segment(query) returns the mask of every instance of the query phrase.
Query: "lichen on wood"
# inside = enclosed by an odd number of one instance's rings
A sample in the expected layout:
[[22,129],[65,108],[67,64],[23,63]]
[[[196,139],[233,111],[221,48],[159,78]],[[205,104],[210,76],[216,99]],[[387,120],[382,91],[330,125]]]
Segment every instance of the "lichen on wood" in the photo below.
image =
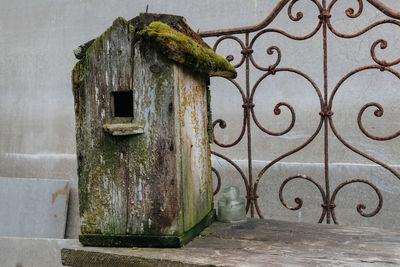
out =
[[184,34],[161,22],[155,21],[141,31],[139,32],[142,42],[154,47],[162,54],[170,59],[186,66],[196,71],[206,73],[212,76],[220,76],[228,78],[236,78],[237,73],[234,67],[224,58],[216,54],[213,50],[203,47]]
[[89,47],[85,46],[84,55],[74,68],[72,74],[73,91],[75,102],[76,126],[77,142],[80,209],[82,233],[121,233],[126,233],[126,186],[129,172],[126,162],[130,156],[129,142],[125,139],[121,138],[117,141],[114,136],[108,134],[103,131],[102,125],[111,122],[111,91],[118,91],[128,87],[132,71],[131,64],[131,51],[130,46],[134,36],[134,29],[124,18],[117,18],[111,27],[92,42]]

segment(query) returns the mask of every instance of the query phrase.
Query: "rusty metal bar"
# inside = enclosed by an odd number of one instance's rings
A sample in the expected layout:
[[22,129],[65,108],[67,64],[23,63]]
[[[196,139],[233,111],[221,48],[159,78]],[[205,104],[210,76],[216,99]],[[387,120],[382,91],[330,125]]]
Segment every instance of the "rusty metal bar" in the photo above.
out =
[[323,69],[324,77],[323,81],[324,85],[324,108],[322,114],[324,121],[324,168],[326,200],[323,204],[323,208],[326,209],[326,222],[330,225],[330,217],[331,213],[330,206],[330,192],[329,169],[329,144],[328,133],[329,129],[328,122],[328,117],[330,113],[327,107],[328,95],[328,69],[327,64],[328,66],[327,51],[327,21],[330,17],[330,15],[326,10],[326,0],[322,0],[323,11],[321,17],[322,17],[323,31]]
[[378,9],[383,13],[388,16],[392,18],[399,19],[400,19],[400,11],[398,11],[391,9],[382,3],[381,1],[377,0],[367,0],[370,4],[374,6]]
[[266,27],[271,23],[284,7],[287,3],[291,1],[292,0],[281,0],[275,7],[268,17],[266,18],[261,22],[255,25],[251,26],[224,29],[220,30],[207,31],[199,32],[199,35],[203,37],[219,36],[226,35],[244,33],[248,33],[257,31]]

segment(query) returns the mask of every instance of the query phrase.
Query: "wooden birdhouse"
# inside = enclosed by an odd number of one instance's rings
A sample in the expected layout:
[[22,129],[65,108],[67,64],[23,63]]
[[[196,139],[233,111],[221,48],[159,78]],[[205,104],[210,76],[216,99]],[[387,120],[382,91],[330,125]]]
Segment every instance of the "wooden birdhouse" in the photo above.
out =
[[215,54],[187,24],[183,17],[155,14],[142,14],[129,22],[120,17],[99,37],[79,47],[74,53],[80,60],[73,69],[72,76],[75,107],[81,229],[80,242],[85,245],[96,246],[127,246],[178,247],[188,242],[213,221],[215,214],[213,207],[210,156],[211,127],[210,108],[210,95],[208,89],[209,76],[217,75],[234,78],[237,72],[225,59]]

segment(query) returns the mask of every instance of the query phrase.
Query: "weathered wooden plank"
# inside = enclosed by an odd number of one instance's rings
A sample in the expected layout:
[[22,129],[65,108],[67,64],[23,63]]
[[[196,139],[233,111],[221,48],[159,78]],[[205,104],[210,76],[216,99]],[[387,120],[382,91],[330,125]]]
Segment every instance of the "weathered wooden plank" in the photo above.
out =
[[134,29],[123,18],[118,18],[109,29],[96,39],[86,52],[86,57],[77,63],[73,71],[73,89],[75,100],[77,139],[80,211],[81,217],[82,233],[126,233],[127,213],[127,198],[129,171],[127,162],[129,158],[128,139],[114,137],[102,130],[102,126],[112,120],[112,91],[128,90],[132,89],[132,51],[131,44],[134,37]]
[[107,253],[94,251],[88,251],[77,249],[73,249],[71,250],[64,250],[61,255],[64,265],[72,266],[97,267],[122,266],[127,267],[200,267],[216,267],[216,265],[190,264],[190,263],[171,260],[165,259],[161,259],[145,257],[132,257],[128,255],[114,254],[111,252]]
[[206,84],[207,78],[198,72],[197,76],[183,68],[178,68],[178,85],[180,98],[179,109],[180,134],[181,163],[182,183],[184,231],[187,231],[205,216],[212,208],[212,196],[211,165],[209,152],[207,127],[208,123],[207,100]]
[[367,227],[360,227],[299,223],[279,221],[251,219],[247,222],[238,224],[215,223],[198,238],[183,248],[179,249],[131,248],[98,249],[92,248],[79,248],[73,247],[62,251],[64,265],[79,266],[84,260],[87,266],[93,266],[109,259],[118,260],[122,265],[135,260],[138,267],[151,263],[156,266],[271,266],[400,266],[400,232]]
[[179,220],[181,205],[179,187],[180,179],[178,175],[176,155],[180,153],[176,149],[175,105],[174,94],[176,90],[174,82],[175,65],[161,57],[155,50],[141,46],[138,42],[134,48],[135,57],[134,62],[134,116],[136,121],[144,125],[144,133],[132,139],[133,159],[132,174],[133,180],[130,181],[128,199],[128,233],[135,234],[158,235],[170,235],[182,233],[179,227]]

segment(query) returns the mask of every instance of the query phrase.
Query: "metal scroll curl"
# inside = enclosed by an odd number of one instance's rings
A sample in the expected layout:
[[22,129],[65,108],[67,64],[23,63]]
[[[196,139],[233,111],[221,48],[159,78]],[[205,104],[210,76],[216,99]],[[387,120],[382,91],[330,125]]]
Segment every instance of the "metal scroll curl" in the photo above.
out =
[[[384,107],[380,104],[375,102],[371,102],[364,105],[361,109],[358,115],[357,120],[360,129],[368,138],[379,141],[385,141],[393,139],[400,136],[400,130],[395,133],[391,135],[380,137],[382,136],[376,136],[369,133],[365,128],[362,122],[362,116],[367,108],[371,107],[375,107],[374,115],[377,117],[382,117],[384,114]],[[400,57],[396,60],[389,62],[382,60],[378,59],[375,53],[376,47],[380,44],[381,49],[387,49],[387,41],[383,39],[377,39],[372,45],[370,51],[371,56],[374,61],[382,67],[378,67],[382,71],[387,70],[398,78],[400,79],[400,74],[393,69],[384,67],[390,67],[396,65],[400,63]],[[354,74],[358,72],[352,72],[349,77]],[[365,70],[361,67],[360,71]],[[375,65],[370,67],[376,67]],[[336,91],[333,92],[336,93]]]
[[289,182],[296,179],[300,179],[308,181],[315,185],[318,189],[321,194],[322,200],[323,200],[322,211],[319,221],[321,223],[326,213],[326,209],[323,207],[327,205],[327,198],[324,190],[320,184],[316,182],[313,178],[303,175],[298,174],[298,175],[293,176],[288,178],[284,180],[280,187],[279,192],[279,198],[282,205],[291,210],[298,210],[302,208],[303,202],[302,198],[298,197],[297,196],[294,200],[297,205],[297,206],[293,207],[288,205],[284,199],[283,196],[283,191],[285,187],[288,183]]
[[[213,47],[213,50],[216,51],[221,42],[225,40],[233,40],[240,45],[241,49],[242,56],[239,62],[238,63],[233,65],[236,68],[238,68],[243,65],[243,64],[245,60],[245,53],[242,52],[245,50],[245,46],[243,42],[238,37],[230,35],[227,36],[224,36],[218,39],[215,43]],[[234,59],[234,56],[231,54],[225,57],[231,64]]]
[[252,54],[250,54],[250,60],[254,66],[258,69],[262,71],[267,71],[273,73],[274,73],[275,68],[278,66],[281,60],[281,53],[280,49],[276,46],[270,46],[266,51],[268,55],[273,55],[276,51],[277,55],[277,58],[275,62],[267,67],[263,67],[257,64]]
[[[294,108],[289,104],[285,102],[280,102],[275,105],[273,110],[275,115],[280,115],[282,106],[286,107],[291,113],[291,120],[289,126],[285,130],[278,132],[274,132],[267,129],[262,126],[258,120],[255,113],[254,106],[251,108],[251,112],[253,120],[259,129],[265,133],[275,136],[279,136],[283,135],[287,133],[295,126],[296,116]],[[309,76],[298,70],[290,68],[278,68],[274,69],[274,73],[283,72],[288,72],[296,74],[306,79],[313,87],[318,97],[320,104],[321,110],[323,103],[323,98],[320,90],[313,80]],[[272,74],[270,71],[262,75],[257,81],[253,87],[250,97],[250,103],[253,103],[254,95],[260,83],[265,79]]]
[[[376,215],[381,209],[383,204],[383,198],[381,193],[379,189],[372,183],[367,180],[363,179],[353,179],[344,182],[338,185],[334,191],[333,191],[331,199],[331,204],[334,208],[335,206],[335,201],[337,194],[341,189],[347,185],[355,183],[363,183],[367,185],[373,189],[377,195],[378,197],[378,202],[377,206],[372,212],[368,213],[367,213],[363,211],[367,208],[365,204],[361,203],[357,205],[357,211],[361,216],[366,217],[372,217]],[[337,219],[333,208],[331,212],[332,214],[332,218],[335,224],[339,224]]]
[[[294,35],[287,32],[283,30],[274,28],[269,28],[263,29],[256,34],[253,38],[250,43],[250,48],[253,48],[254,44],[260,36],[264,35],[266,33],[276,33],[284,36],[290,39],[295,40],[305,40],[310,38],[314,36],[320,29],[322,25],[322,19],[319,19],[317,24],[314,29],[310,32],[304,35]],[[289,6],[288,11],[288,15],[291,20],[296,22],[301,20],[303,18],[303,14],[302,12],[298,12],[295,18],[292,14],[292,10],[294,3],[298,2],[300,0],[293,0]],[[318,16],[322,18],[321,15],[323,11],[322,7],[319,3],[318,1],[312,0],[311,0],[316,6],[320,15]]]
[[[329,5],[327,9],[327,25],[330,31],[334,34],[339,37],[346,38],[354,38],[359,36],[380,25],[385,24],[393,24],[399,26],[400,26],[400,22],[396,20],[392,19],[385,19],[377,21],[367,26],[361,30],[355,33],[349,34],[343,33],[337,30],[332,26],[330,16],[331,18],[332,10],[333,6],[339,1],[337,0],[332,0]],[[363,9],[363,1],[361,0],[357,0],[359,6],[357,11],[356,14],[353,8],[349,8],[345,10],[345,14],[350,18],[355,19],[353,18],[357,18],[362,15]],[[370,2],[376,2],[373,0],[367,0]]]
[[382,49],[386,49],[388,44],[387,45],[387,41],[383,39],[377,39],[379,40],[375,41],[371,47],[371,51],[370,49],[372,59],[378,64],[382,66],[388,67],[399,64],[400,62],[400,58],[390,62],[386,62],[388,61],[378,59],[375,53],[375,49],[378,44],[380,44],[380,48]]
[[376,136],[369,133],[365,128],[362,122],[362,116],[366,109],[370,107],[375,107],[377,108],[373,114],[377,117],[382,117],[384,113],[384,110],[381,104],[375,102],[371,102],[364,105],[361,109],[358,115],[358,119],[357,119],[360,130],[368,137],[371,139],[379,141],[385,141],[393,139],[399,136],[400,136],[400,130],[395,133],[391,135],[380,137],[382,136]]
[[[391,167],[386,164],[363,152],[359,150],[345,141],[343,137],[339,134],[334,124],[332,117],[330,115],[329,120],[330,127],[338,140],[347,147],[354,152],[371,161],[383,167],[389,171],[393,174],[400,180],[400,174]],[[383,70],[387,71],[391,73],[400,79],[400,73],[391,68],[377,65],[371,65],[367,66],[361,67],[352,71],[346,75],[338,82],[333,90],[329,100],[329,110],[332,110],[333,101],[336,94],[343,83],[350,77],[360,72],[371,69]],[[358,115],[358,123],[359,127],[364,134],[371,139],[383,141],[392,139],[400,135],[398,132],[392,135],[388,136],[381,137],[375,136],[367,132],[365,129],[361,119],[364,112],[368,107],[374,106],[378,108],[375,112],[375,116],[379,117],[383,115],[383,108],[380,104],[376,103],[368,103],[362,107]]]

